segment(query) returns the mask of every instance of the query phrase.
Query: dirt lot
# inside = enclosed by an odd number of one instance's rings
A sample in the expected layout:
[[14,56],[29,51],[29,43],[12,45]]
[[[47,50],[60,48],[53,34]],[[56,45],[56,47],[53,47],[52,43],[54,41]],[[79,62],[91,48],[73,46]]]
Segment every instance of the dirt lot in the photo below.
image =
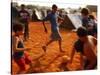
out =
[[[70,57],[71,52],[73,44],[73,41],[74,43],[77,37],[75,32],[64,30],[66,29],[60,29],[60,31],[62,38],[62,47],[65,52],[63,53],[62,54],[59,50],[59,47],[57,42],[55,42],[48,46],[46,53],[43,51],[42,47],[45,43],[46,42],[48,41],[50,33],[50,27],[49,23],[46,23],[48,31],[47,35],[46,33],[45,33],[41,22],[30,22],[29,26],[29,30],[30,38],[26,43],[25,41],[25,46],[27,47],[31,47],[32,49],[31,51],[27,51],[30,55],[34,62],[34,64],[33,62],[34,67],[32,67],[23,73],[39,73],[44,72],[42,73],[47,72],[61,72],[70,70],[70,71],[79,69],[81,67],[80,64],[79,58],[80,60],[79,54],[76,54],[75,56],[72,64],[67,64],[67,59],[65,58],[64,60],[63,56],[66,56],[64,57],[68,56]],[[15,62],[13,60],[12,63],[12,71],[15,75],[18,72],[19,68]],[[65,62],[65,64],[62,64],[62,62]],[[31,66],[27,65],[25,66],[29,67]]]

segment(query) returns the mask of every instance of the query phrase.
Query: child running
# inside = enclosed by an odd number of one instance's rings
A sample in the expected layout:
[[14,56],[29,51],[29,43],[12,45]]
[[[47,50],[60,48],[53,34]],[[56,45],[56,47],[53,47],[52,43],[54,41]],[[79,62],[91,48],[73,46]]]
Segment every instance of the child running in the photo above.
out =
[[31,65],[32,62],[31,58],[29,58],[29,56],[25,51],[32,49],[30,48],[25,48],[24,46],[22,37],[24,33],[23,32],[23,26],[21,24],[17,23],[16,22],[13,26],[13,35],[12,40],[13,38],[12,43],[13,57],[15,62],[17,63],[20,69],[20,72],[23,71],[27,70],[26,69],[26,65],[24,64],[30,64],[31,67],[32,63]]
[[53,6],[52,4],[52,11],[47,15],[48,16],[43,19],[43,25],[46,33],[47,31],[47,29],[44,23],[44,21],[45,21],[49,20],[51,24],[51,34],[50,38],[51,38],[46,44],[46,45],[41,48],[45,49],[43,50],[46,51],[47,46],[53,42],[56,41],[58,41],[59,45],[59,48],[62,53],[63,51],[61,45],[62,45],[62,41],[61,36],[59,32],[58,18],[62,20],[64,20],[62,18],[57,15],[57,11],[58,7],[54,4]]

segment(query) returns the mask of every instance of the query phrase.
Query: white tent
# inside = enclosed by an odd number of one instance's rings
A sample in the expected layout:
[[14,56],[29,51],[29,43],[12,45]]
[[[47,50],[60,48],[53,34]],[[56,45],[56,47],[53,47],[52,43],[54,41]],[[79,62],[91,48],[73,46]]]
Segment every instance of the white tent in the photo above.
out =
[[80,18],[80,15],[73,14],[69,14],[67,15],[76,29],[80,27],[81,25],[82,27],[82,22]]
[[61,23],[61,27],[63,27],[67,29],[76,29],[81,26],[82,26],[82,22],[80,16],[81,15],[75,14],[69,14],[65,15],[64,21]]
[[43,18],[47,16],[47,11],[45,10],[40,10],[34,9],[34,13],[32,17],[35,21],[37,20],[38,21],[43,20]]

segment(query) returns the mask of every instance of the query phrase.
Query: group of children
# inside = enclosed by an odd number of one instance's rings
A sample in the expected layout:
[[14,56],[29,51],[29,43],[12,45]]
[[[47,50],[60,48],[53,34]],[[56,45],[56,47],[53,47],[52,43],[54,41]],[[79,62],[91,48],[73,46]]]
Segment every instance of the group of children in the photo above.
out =
[[[78,28],[76,33],[78,37],[77,41],[74,43],[73,49],[71,54],[71,58],[69,62],[72,63],[73,57],[75,53],[75,52],[79,52],[81,57],[80,62],[81,60],[81,66],[83,66],[82,70],[83,69],[92,69],[96,68],[97,62],[97,52],[96,54],[97,50],[96,52],[97,43],[97,39],[94,37],[98,37],[96,36],[97,34],[97,27],[94,16],[93,15],[89,15],[89,10],[87,8],[83,8],[81,12],[82,16],[82,24],[83,26]],[[62,48],[62,43],[61,43],[62,41],[61,36],[59,32],[59,26],[58,19],[63,20],[60,16],[59,18],[59,14],[58,16],[57,13],[58,7],[54,4],[52,7],[52,11],[48,14],[46,18],[43,19],[43,24],[46,34],[47,32],[47,31],[46,27],[44,23],[44,21],[49,20],[51,24],[51,30],[50,41],[46,43],[47,44],[42,47],[44,50],[45,52],[46,50],[48,45],[55,41],[58,41],[59,46],[59,50],[62,52],[64,52]],[[84,58],[85,56],[85,60],[84,62]]]
[[[94,69],[97,65],[97,54],[96,52],[97,40],[94,36],[95,34],[96,33],[96,26],[92,26],[95,27],[95,28],[92,29],[95,33],[92,35],[89,35],[90,31],[89,33],[89,26],[87,26],[88,24],[86,15],[86,11],[85,11],[85,15],[83,14],[84,12],[83,10],[86,10],[85,7],[81,12],[84,17],[82,20],[83,22],[83,27],[80,27],[78,28],[76,33],[78,37],[77,41],[75,41],[71,54],[70,61],[68,62],[72,63],[73,57],[75,53],[75,52],[79,52],[81,57],[81,65],[84,67],[81,69],[85,70],[84,69],[90,70],[88,69]],[[26,64],[30,64],[31,67],[32,65],[32,59],[30,59],[30,57],[27,53],[28,50],[31,50],[31,48],[26,48],[24,47],[23,36],[23,34],[26,40],[26,35],[30,36],[29,35],[27,31],[28,31],[27,27],[28,29],[28,17],[26,16],[29,16],[27,12],[25,11],[24,10],[25,5],[22,5],[22,9],[23,9],[22,11],[20,11],[22,17],[23,15],[24,20],[21,18],[20,17],[21,22],[25,22],[26,25],[25,26],[26,29],[24,29],[23,25],[19,23],[13,23],[12,32],[13,32],[12,39],[12,43],[13,57],[14,61],[19,65],[21,71],[24,70],[26,70],[25,65]],[[48,14],[46,18],[43,19],[43,25],[46,33],[47,33],[47,29],[44,22],[47,20],[49,20],[51,24],[51,30],[50,41],[47,42],[46,45],[42,46],[43,50],[46,51],[48,45],[55,41],[58,41],[60,51],[63,52],[64,52],[62,48],[62,44],[61,41],[62,43],[61,34],[60,36],[58,21],[57,23],[58,18],[61,20],[63,20],[63,18],[59,17],[56,13],[58,9],[58,7],[54,4],[52,7],[52,11]],[[91,16],[90,18],[92,19]],[[26,32],[25,34],[23,33]],[[90,29],[91,30],[91,27]]]

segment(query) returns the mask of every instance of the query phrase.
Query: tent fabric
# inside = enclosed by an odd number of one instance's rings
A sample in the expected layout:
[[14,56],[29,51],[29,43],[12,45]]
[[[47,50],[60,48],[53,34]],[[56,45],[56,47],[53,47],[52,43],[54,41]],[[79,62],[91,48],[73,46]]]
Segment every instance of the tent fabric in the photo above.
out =
[[81,15],[73,14],[67,14],[66,16],[65,14],[64,20],[61,24],[61,27],[68,29],[76,29],[81,26],[82,26],[82,22],[80,16]]

